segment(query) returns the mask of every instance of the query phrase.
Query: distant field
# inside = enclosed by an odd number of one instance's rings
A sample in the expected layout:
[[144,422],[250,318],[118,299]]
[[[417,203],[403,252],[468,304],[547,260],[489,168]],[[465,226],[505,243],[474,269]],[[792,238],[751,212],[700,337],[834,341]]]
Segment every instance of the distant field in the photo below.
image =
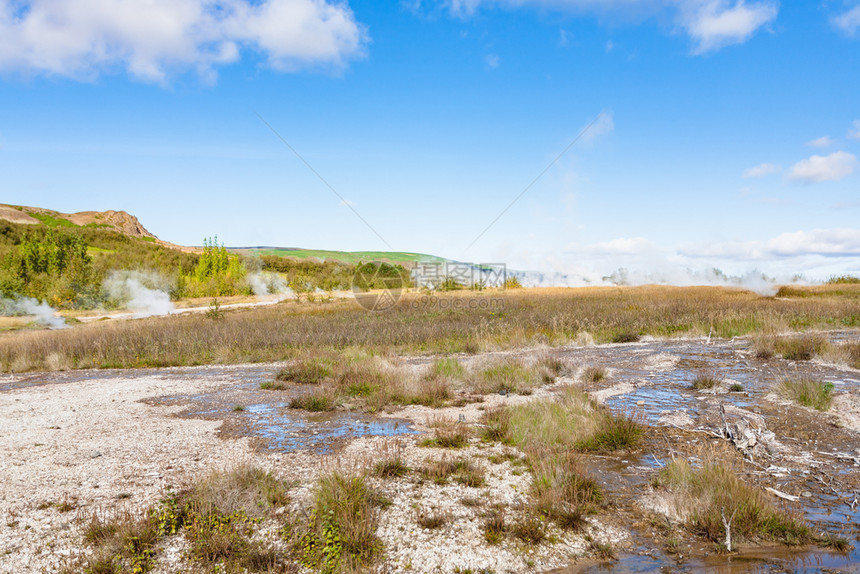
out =
[[860,308],[854,295],[860,291],[860,285],[844,285],[834,294],[812,297],[766,297],[744,290],[714,287],[639,287],[563,288],[472,291],[426,294],[419,292],[404,293],[395,307],[382,313],[364,310],[352,299],[321,299],[317,302],[285,301],[279,305],[226,311],[219,319],[200,314],[88,323],[61,330],[0,332],[0,371],[53,370],[67,368],[117,368],[239,363],[286,360],[308,350],[326,350],[356,347],[372,353],[443,354],[566,345],[575,342],[633,342],[646,335],[662,337],[681,336],[733,337],[746,334],[860,327]]
[[443,261],[444,259],[436,256],[418,253],[402,252],[367,251],[356,251],[352,252],[290,248],[262,247],[254,247],[252,248],[230,248],[230,251],[242,253],[262,255],[271,255],[301,259],[313,258],[325,261],[337,261],[349,264],[355,264],[359,262],[378,261],[384,261],[392,263],[411,263],[421,260],[428,261]]

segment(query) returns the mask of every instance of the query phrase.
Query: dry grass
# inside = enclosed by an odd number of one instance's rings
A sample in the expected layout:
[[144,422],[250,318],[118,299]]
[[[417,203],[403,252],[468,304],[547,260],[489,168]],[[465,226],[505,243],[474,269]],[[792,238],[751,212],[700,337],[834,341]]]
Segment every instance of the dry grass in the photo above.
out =
[[225,311],[223,320],[211,321],[202,316],[189,315],[83,324],[67,330],[0,333],[0,368],[5,371],[21,371],[53,368],[47,358],[54,355],[53,364],[74,368],[148,367],[285,360],[295,357],[300,349],[338,349],[353,345],[376,351],[452,353],[527,346],[540,343],[554,345],[572,342],[587,331],[600,343],[625,338],[630,333],[666,336],[683,333],[698,333],[726,337],[747,334],[767,329],[803,329],[859,326],[860,318],[852,285],[840,286],[838,290],[825,291],[821,296],[790,299],[763,297],[747,291],[705,287],[682,288],[660,287],[559,289],[520,289],[504,292],[442,294],[441,298],[474,297],[497,297],[504,311],[413,306],[416,295],[406,294],[392,311],[372,314],[345,300],[322,306],[291,303],[253,309]]
[[860,343],[842,343],[840,344],[831,345],[821,354],[824,358],[832,362],[844,364],[855,369],[860,369]]
[[821,411],[826,411],[830,409],[832,402],[832,392],[834,388],[833,383],[821,381],[810,377],[787,378],[780,382],[778,389],[779,394],[784,397],[801,405]]
[[428,529],[436,529],[440,528],[451,521],[451,515],[447,512],[423,509],[416,510],[416,523],[423,528]]
[[439,459],[431,459],[427,463],[420,471],[422,477],[435,483],[440,485],[445,484],[451,479],[460,484],[474,488],[479,488],[485,484],[485,469],[475,463],[462,458],[451,460],[446,457]]

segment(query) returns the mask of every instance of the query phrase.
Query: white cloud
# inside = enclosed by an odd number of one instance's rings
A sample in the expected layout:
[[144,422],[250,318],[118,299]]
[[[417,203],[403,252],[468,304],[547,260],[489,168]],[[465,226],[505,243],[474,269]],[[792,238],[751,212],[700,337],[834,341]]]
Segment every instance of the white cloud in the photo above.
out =
[[30,74],[44,74],[83,78],[122,66],[134,77],[148,81],[163,82],[170,71],[195,69],[204,74],[213,74],[215,67],[239,60],[242,49],[258,51],[272,68],[290,71],[305,66],[343,66],[348,59],[361,55],[367,42],[366,34],[346,5],[330,3],[326,0],[152,0],[141,2],[125,0],[0,0],[0,70],[14,70]]
[[762,241],[743,241],[689,245],[679,251],[682,255],[699,258],[710,258],[714,257],[730,259],[763,260],[814,255],[830,257],[852,257],[860,255],[860,229],[848,228],[839,228],[835,229],[820,229],[784,233],[776,237]]
[[833,145],[834,141],[833,139],[827,136],[824,136],[807,142],[807,145],[814,147],[821,148],[825,148]]
[[834,25],[850,36],[854,36],[860,28],[860,4],[834,18],[832,20]]
[[485,58],[485,63],[488,68],[498,68],[500,64],[500,59],[498,55],[494,54],[488,54]]
[[807,159],[799,161],[792,167],[788,177],[793,180],[806,183],[811,183],[827,181],[839,181],[849,176],[858,164],[856,157],[850,153],[839,151],[826,156],[814,155]]
[[[649,16],[666,12],[672,13],[676,24],[689,35],[694,42],[694,53],[699,54],[717,50],[726,46],[746,42],[757,31],[776,19],[780,4],[775,0],[642,0],[442,0],[450,9],[452,13],[460,17],[469,17],[482,5],[497,5],[513,9],[528,6],[565,12],[592,13],[602,17],[613,10],[619,19],[645,19]],[[607,52],[612,50],[612,42],[606,44]]]
[[778,3],[764,1],[747,3],[743,0],[738,0],[733,6],[723,0],[710,0],[705,2],[688,2],[687,4],[699,5],[691,10],[687,8],[687,13],[684,17],[683,25],[696,44],[694,52],[699,54],[716,50],[729,45],[746,42],[757,30],[775,20],[778,14]]
[[742,174],[742,178],[757,178],[780,172],[782,168],[778,165],[768,163],[764,163],[746,170]]
[[860,140],[860,120],[855,120],[852,125],[848,132],[848,137],[852,139],[856,139]]

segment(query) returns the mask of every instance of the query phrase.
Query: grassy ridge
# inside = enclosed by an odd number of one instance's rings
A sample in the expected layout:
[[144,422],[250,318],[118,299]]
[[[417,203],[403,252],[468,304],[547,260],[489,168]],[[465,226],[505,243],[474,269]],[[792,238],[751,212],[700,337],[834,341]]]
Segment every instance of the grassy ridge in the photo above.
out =
[[[359,347],[376,352],[443,353],[466,352],[544,344],[558,345],[576,340],[577,336],[587,332],[599,342],[612,342],[620,331],[654,335],[693,334],[731,337],[766,330],[860,327],[860,311],[854,301],[840,298],[783,300],[725,288],[636,287],[612,288],[517,290],[502,292],[456,292],[429,299],[419,294],[405,294],[396,307],[388,312],[369,312],[347,299],[322,305],[285,303],[275,306],[227,312],[218,322],[201,315],[178,316],[82,325],[66,330],[0,334],[0,369],[8,371],[68,368],[116,368],[270,361],[290,358],[302,349]],[[494,303],[486,308],[454,303],[484,300]]]

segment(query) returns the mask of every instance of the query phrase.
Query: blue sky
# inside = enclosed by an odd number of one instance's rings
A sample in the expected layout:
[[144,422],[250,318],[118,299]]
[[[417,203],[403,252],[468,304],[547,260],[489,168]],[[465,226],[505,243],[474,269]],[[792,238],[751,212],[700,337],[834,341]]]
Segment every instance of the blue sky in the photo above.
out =
[[[756,269],[784,277],[799,273],[813,279],[860,270],[860,1],[782,3],[769,0],[473,0],[393,2],[299,0],[0,0],[0,202],[41,206],[63,211],[122,209],[136,215],[157,237],[191,245],[215,234],[228,245],[273,245],[331,249],[420,251],[467,261],[502,261],[514,268],[566,273],[574,283],[625,267],[645,278],[689,282],[689,273],[715,266],[737,275]],[[471,247],[467,246],[597,117],[596,123]],[[267,127],[267,122],[351,205],[346,205]]]

